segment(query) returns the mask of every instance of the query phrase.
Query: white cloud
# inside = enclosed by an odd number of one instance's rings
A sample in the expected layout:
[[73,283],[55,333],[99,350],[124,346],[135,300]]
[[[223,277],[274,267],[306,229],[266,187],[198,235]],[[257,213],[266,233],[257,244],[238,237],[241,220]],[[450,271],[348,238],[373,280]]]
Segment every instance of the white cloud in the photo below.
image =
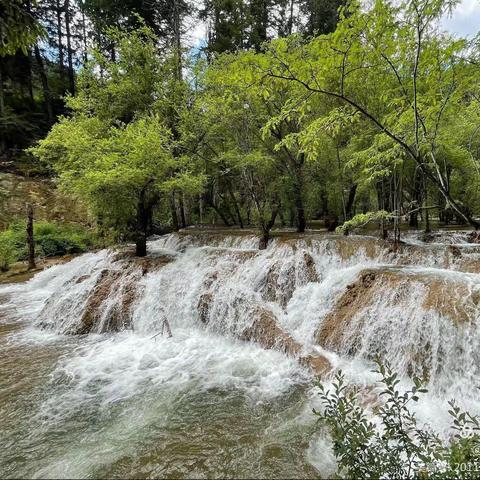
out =
[[460,4],[454,9],[451,15],[445,17],[442,22],[443,28],[449,32],[456,35],[472,37],[478,33],[480,29],[480,0],[462,0]]

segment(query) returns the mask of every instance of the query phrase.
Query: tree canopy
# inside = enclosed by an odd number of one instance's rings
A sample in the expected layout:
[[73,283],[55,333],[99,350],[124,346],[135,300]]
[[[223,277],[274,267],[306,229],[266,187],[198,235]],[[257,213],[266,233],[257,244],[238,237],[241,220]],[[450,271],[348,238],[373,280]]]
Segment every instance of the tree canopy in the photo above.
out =
[[[52,122],[61,115],[47,137],[30,151],[58,175],[61,184],[86,200],[101,227],[114,229],[118,235],[142,237],[157,230],[182,227],[195,222],[219,222],[229,226],[257,225],[261,233],[261,248],[268,244],[271,229],[278,224],[302,232],[313,223],[346,233],[376,222],[386,239],[391,231],[398,242],[401,224],[407,221],[411,227],[430,229],[432,222],[446,224],[458,221],[478,229],[480,129],[479,42],[442,33],[439,20],[455,4],[444,0],[375,1],[370,7],[357,2],[234,1],[210,0],[199,10],[187,2],[175,2],[166,9],[160,1],[135,12],[128,3],[66,5],[87,17],[83,24],[92,30],[81,66],[74,70],[73,86],[65,88],[66,102],[60,109],[51,87],[50,65],[44,63],[42,100]],[[196,52],[186,49],[186,26],[198,17],[209,27],[204,45]],[[41,44],[37,42],[34,53],[38,65],[42,64]],[[65,29],[56,29],[57,38],[63,39]],[[59,26],[64,27],[62,8]]]

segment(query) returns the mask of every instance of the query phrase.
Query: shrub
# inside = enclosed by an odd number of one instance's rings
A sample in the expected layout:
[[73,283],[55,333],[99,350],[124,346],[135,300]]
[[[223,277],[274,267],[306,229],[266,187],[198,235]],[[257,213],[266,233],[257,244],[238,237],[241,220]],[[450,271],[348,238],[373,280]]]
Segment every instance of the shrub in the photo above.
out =
[[37,222],[34,226],[34,235],[35,241],[44,256],[48,257],[76,253],[81,253],[91,248],[95,245],[95,238],[91,233],[79,227],[68,225],[62,225],[45,222]]
[[400,479],[427,478],[437,479],[456,478],[480,478],[480,426],[478,418],[462,410],[451,400],[449,413],[452,417],[452,429],[455,433],[450,442],[443,441],[438,434],[427,428],[419,427],[415,414],[409,408],[409,404],[417,402],[420,395],[427,391],[417,377],[413,379],[414,387],[403,393],[398,390],[399,379],[388,364],[382,365],[378,360],[376,372],[380,374],[383,387],[379,397],[383,402],[376,412],[378,422],[372,421],[358,400],[358,390],[347,385],[342,372],[337,373],[332,390],[326,390],[323,385],[319,384],[321,400],[324,407],[323,411],[313,411],[322,423],[327,426],[333,442],[333,448],[338,464],[338,475],[343,478]]
[[11,232],[8,231],[0,233],[0,271],[4,272],[8,270],[11,263],[15,262],[18,258],[19,254],[19,251],[15,243],[14,238]]
[[[93,233],[75,225],[53,223],[42,221],[34,223],[34,238],[37,256],[42,256],[49,257],[75,253],[81,253],[90,249],[96,245],[97,241],[96,237]],[[0,234],[0,269],[4,271],[8,270],[10,264],[16,261],[25,260],[28,258],[28,254],[26,236],[26,223],[23,221],[18,221],[11,224],[8,229]]]

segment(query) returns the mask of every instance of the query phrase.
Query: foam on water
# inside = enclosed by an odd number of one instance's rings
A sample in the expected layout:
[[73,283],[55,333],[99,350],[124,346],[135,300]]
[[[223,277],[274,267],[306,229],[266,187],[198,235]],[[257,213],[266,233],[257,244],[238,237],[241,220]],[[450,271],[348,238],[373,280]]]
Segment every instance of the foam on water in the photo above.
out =
[[[131,307],[131,330],[77,337],[61,335],[81,323],[85,305],[104,271],[116,271],[127,286],[132,279],[113,253],[106,250],[77,257],[74,261],[45,270],[27,283],[0,288],[0,296],[9,298],[3,305],[2,322],[21,321],[25,326],[4,338],[6,352],[48,351],[55,362],[45,378],[45,388],[32,397],[35,432],[20,438],[19,427],[11,426],[6,463],[0,465],[8,476],[66,477],[123,475],[190,476],[232,476],[240,471],[253,476],[275,475],[276,467],[295,476],[332,475],[335,465],[325,432],[313,431],[314,418],[310,411],[317,401],[311,375],[291,357],[238,339],[261,311],[269,312],[283,331],[308,348],[324,353],[334,367],[342,367],[351,383],[369,388],[379,379],[371,373],[373,356],[379,352],[402,376],[403,386],[409,386],[408,374],[428,369],[430,393],[416,407],[420,418],[448,436],[447,400],[455,396],[469,411],[480,413],[477,389],[480,384],[480,359],[477,299],[480,295],[480,275],[461,271],[463,261],[478,255],[474,248],[452,253],[449,247],[415,245],[397,252],[373,238],[314,237],[303,239],[275,239],[265,251],[257,251],[258,238],[252,235],[219,235],[187,233],[162,236],[149,244],[150,257],[168,256],[172,261],[134,279],[140,293]],[[377,283],[367,302],[342,328],[341,340],[327,352],[315,343],[317,332],[364,270],[374,273]],[[198,431],[188,438],[188,429],[205,428],[208,441],[217,436],[230,445],[219,453],[220,460],[207,462]],[[108,315],[123,293],[119,290],[103,300],[101,317],[93,332],[105,331]],[[432,285],[453,299],[448,309],[442,298],[429,303]],[[14,459],[19,448],[29,452],[46,445],[22,463]],[[174,334],[171,339],[158,334],[166,318]],[[251,447],[259,451],[255,468],[246,460]],[[208,321],[203,324],[199,309],[203,301],[208,305]],[[20,414],[14,395],[8,415]],[[235,441],[244,435],[246,443],[233,454]],[[287,457],[291,454],[297,458],[289,470]],[[154,450],[159,437],[165,450]],[[276,459],[272,444],[282,452]],[[182,441],[189,445],[182,457]],[[211,426],[207,415],[215,415]]]
[[[15,317],[22,320],[36,321],[45,309],[45,317],[52,325],[60,321],[63,325],[68,319],[77,318],[82,307],[86,295],[92,289],[101,270],[110,266],[114,252],[103,250],[96,253],[88,253],[77,257],[68,263],[51,266],[38,274],[26,283],[13,284],[0,287],[0,295],[7,295],[9,299],[0,306],[6,309],[15,310]],[[85,285],[79,286],[76,282],[81,276],[91,276],[90,281]],[[48,309],[47,302],[55,305],[54,309]]]

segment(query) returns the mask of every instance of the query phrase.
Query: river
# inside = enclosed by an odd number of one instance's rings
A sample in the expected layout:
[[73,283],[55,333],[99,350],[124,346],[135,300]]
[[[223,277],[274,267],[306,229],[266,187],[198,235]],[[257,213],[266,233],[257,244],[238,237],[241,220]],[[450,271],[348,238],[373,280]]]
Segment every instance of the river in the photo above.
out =
[[[147,263],[135,264],[133,259],[108,250],[85,254],[65,264],[51,267],[25,283],[0,287],[0,476],[8,478],[153,478],[315,478],[332,475],[336,466],[326,432],[317,424],[311,408],[319,406],[315,374],[300,361],[297,349],[267,348],[273,331],[251,327],[256,317],[268,315],[269,322],[292,344],[302,346],[302,354],[323,356],[333,368],[343,368],[349,381],[366,388],[375,388],[377,378],[372,372],[373,356],[380,353],[402,376],[402,384],[407,387],[411,373],[427,374],[429,393],[416,407],[419,418],[447,437],[449,421],[446,402],[453,397],[474,413],[480,413],[477,388],[480,384],[479,336],[477,331],[480,284],[480,246],[469,242],[468,233],[442,234],[426,243],[415,233],[399,251],[372,237],[343,237],[314,234],[299,237],[287,234],[274,240],[266,251],[256,251],[258,239],[250,233],[188,232],[164,236],[150,242]],[[166,319],[173,336],[160,333]]]

